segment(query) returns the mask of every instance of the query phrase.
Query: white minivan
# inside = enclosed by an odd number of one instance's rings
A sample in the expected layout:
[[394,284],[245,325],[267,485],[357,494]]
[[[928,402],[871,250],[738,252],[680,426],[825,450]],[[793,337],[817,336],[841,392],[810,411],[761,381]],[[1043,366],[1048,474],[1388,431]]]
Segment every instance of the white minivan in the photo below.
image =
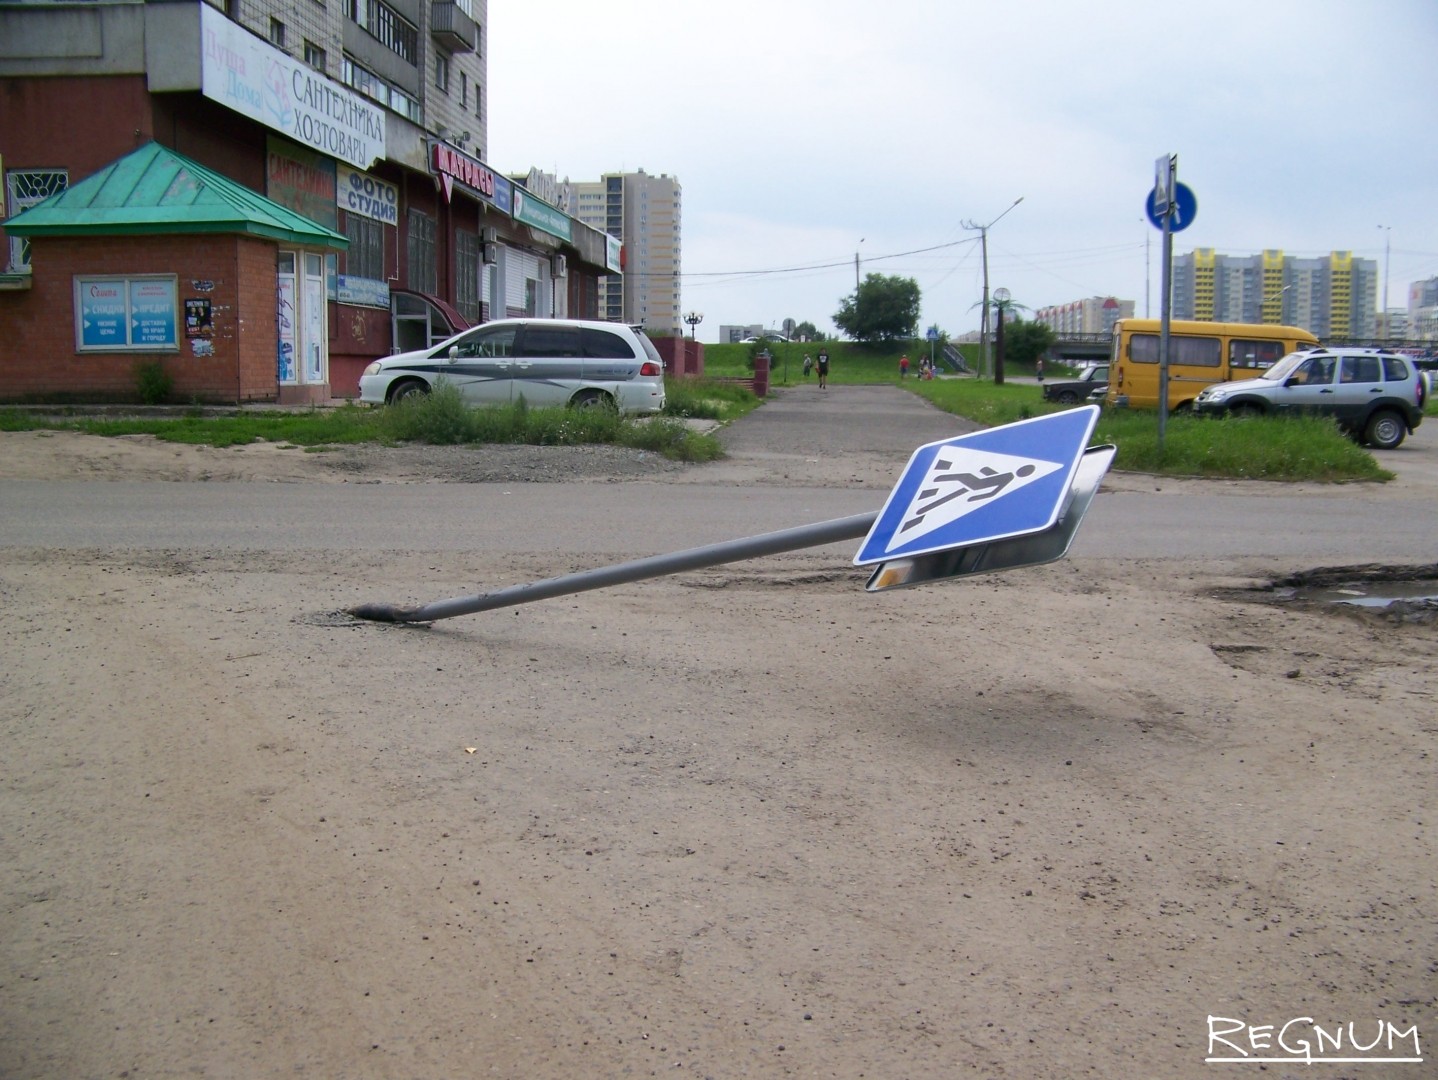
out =
[[530,406],[612,407],[629,414],[659,413],[665,406],[663,360],[644,332],[619,323],[555,319],[507,319],[482,324],[428,348],[382,358],[368,365],[360,379],[361,401],[372,404],[392,404],[412,394],[429,392],[441,377],[457,387],[465,401],[476,405],[503,404],[523,398]]

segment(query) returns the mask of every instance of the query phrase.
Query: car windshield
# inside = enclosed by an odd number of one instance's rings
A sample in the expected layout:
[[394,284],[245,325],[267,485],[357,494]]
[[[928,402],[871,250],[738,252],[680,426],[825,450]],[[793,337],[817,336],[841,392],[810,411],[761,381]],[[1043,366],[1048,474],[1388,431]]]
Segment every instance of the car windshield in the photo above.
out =
[[1281,382],[1287,379],[1305,358],[1308,354],[1300,352],[1295,352],[1287,355],[1277,362],[1270,368],[1255,377],[1259,379],[1269,381]]

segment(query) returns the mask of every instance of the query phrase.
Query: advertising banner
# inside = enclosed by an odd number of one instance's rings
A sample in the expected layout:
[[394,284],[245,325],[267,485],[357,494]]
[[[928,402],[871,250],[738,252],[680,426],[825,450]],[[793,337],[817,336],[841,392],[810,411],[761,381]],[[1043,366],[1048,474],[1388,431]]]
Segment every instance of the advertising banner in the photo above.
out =
[[338,165],[337,170],[336,196],[338,208],[356,214],[394,226],[398,225],[399,190],[397,186],[385,182],[367,173],[353,169],[345,165]]
[[158,277],[74,278],[78,347],[83,350],[146,351],[168,351],[178,348],[177,279],[171,276]]
[[332,230],[338,229],[336,191],[336,163],[322,155],[275,137],[268,137],[266,159],[267,194],[270,199]]
[[202,49],[201,91],[206,97],[322,153],[363,169],[385,154],[385,114],[379,106],[261,40],[207,4],[200,5]]
[[513,218],[565,241],[570,241],[572,237],[572,221],[566,214],[538,199],[521,187],[515,186],[513,192]]
[[338,275],[337,300],[341,303],[385,309],[390,308],[390,291],[388,282],[346,275]]

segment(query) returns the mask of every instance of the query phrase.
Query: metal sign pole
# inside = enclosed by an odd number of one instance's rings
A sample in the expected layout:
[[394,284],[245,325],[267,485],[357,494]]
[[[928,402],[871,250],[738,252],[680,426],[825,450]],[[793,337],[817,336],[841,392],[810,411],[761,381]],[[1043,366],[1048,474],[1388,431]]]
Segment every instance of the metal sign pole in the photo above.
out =
[[1156,200],[1163,228],[1161,291],[1161,321],[1159,351],[1159,392],[1157,437],[1159,453],[1163,454],[1168,404],[1170,349],[1172,238],[1172,222],[1176,191],[1176,155],[1168,155],[1166,173],[1161,184],[1163,197]]
[[414,609],[370,602],[348,610],[352,616],[373,621],[396,623],[428,622],[687,571],[863,537],[874,524],[878,513],[867,513],[598,568],[502,589],[495,592],[435,602]]

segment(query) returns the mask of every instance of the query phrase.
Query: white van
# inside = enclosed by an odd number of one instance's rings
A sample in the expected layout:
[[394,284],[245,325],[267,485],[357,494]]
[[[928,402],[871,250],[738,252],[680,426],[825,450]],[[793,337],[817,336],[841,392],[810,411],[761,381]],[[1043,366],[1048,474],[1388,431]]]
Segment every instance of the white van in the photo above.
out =
[[441,377],[456,386],[465,400],[474,405],[504,404],[522,398],[531,406],[613,407],[628,414],[660,413],[665,405],[663,362],[653,344],[642,331],[619,323],[550,319],[508,319],[486,323],[449,338],[438,345],[377,360],[366,368],[360,380],[361,401],[372,404],[392,404],[415,393],[428,393]]

